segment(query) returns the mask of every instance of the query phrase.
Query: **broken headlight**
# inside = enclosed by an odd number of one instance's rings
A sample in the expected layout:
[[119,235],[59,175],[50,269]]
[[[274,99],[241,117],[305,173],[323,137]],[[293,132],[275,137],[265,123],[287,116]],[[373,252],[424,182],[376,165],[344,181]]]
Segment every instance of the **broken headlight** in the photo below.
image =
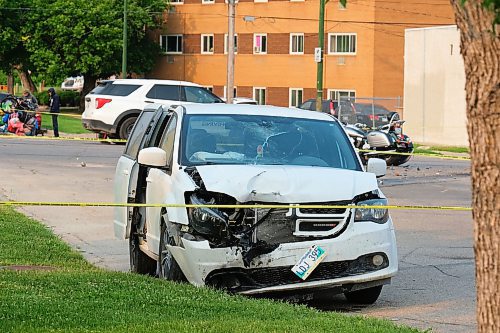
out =
[[[355,208],[355,216],[354,221],[356,222],[367,221],[371,221],[377,223],[382,224],[388,221],[389,215],[387,208],[377,208],[363,207],[361,208]],[[372,199],[358,202],[357,205],[360,206],[387,206],[387,199],[380,198],[378,199]]]
[[[215,208],[203,207],[193,207],[188,210],[189,212],[190,224],[195,231],[203,235],[214,236],[222,236],[227,231],[228,221],[228,217],[225,213],[221,212]],[[193,194],[190,198],[191,203],[194,205],[202,205],[213,204],[213,202],[206,202]]]

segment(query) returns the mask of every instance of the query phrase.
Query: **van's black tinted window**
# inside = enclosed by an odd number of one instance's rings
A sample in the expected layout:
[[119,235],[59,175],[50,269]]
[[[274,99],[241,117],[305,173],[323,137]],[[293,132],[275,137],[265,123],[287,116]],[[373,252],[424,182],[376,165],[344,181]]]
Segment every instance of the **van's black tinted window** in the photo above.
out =
[[116,83],[114,84],[110,81],[100,83],[97,87],[92,90],[91,94],[109,95],[114,96],[127,96],[139,88],[141,85],[124,84],[120,84]]
[[162,85],[158,84],[153,86],[149,92],[147,93],[146,97],[154,99],[170,100],[179,101],[180,99],[180,93],[179,86],[177,85]]

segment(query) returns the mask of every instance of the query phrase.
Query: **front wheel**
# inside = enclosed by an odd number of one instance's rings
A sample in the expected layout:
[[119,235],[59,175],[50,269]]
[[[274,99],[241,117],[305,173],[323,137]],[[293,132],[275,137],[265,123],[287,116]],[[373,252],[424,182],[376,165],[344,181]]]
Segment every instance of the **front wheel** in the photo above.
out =
[[130,134],[135,123],[137,119],[137,117],[133,116],[124,120],[120,126],[118,133],[120,138],[121,139],[126,140]]
[[375,303],[379,296],[381,292],[383,286],[382,285],[374,287],[345,293],[344,294],[347,300],[352,303],[359,304],[364,304],[366,305]]
[[179,266],[172,254],[166,245],[173,245],[173,238],[169,235],[168,230],[166,224],[162,221],[161,228],[161,232],[159,249],[159,253],[158,272],[159,277],[167,280],[179,282],[186,281],[186,279]]

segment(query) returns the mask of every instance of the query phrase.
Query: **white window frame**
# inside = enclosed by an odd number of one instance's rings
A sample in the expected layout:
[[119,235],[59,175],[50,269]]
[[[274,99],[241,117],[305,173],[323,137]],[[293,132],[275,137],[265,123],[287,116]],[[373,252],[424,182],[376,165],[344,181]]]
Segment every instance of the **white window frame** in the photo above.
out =
[[202,4],[215,4],[215,0],[202,0]]
[[[290,40],[289,45],[290,43],[289,53],[291,54],[300,55],[304,54],[304,48],[305,40],[304,33],[290,33]],[[294,37],[303,37],[301,38],[302,42],[302,51],[295,51],[294,53],[293,48],[294,44],[293,41]],[[299,40],[301,39],[296,39]]]
[[[227,54],[228,52],[228,34],[224,34],[224,54]],[[238,35],[236,34],[234,34],[235,40],[235,49],[234,54],[237,54],[238,44]]]
[[172,5],[180,5],[184,4],[184,0],[170,0],[169,4],[170,3]]
[[213,93],[213,86],[203,86],[203,87]]
[[[266,87],[253,87],[253,99],[260,105],[266,105],[267,94],[267,90]],[[261,102],[260,99],[257,98],[257,93],[256,95],[257,90],[263,90],[264,92],[264,99],[263,104],[259,103]]]
[[[303,102],[303,88],[289,88],[289,107],[299,107]],[[297,94],[296,97],[296,104],[298,105],[294,105],[292,101],[293,101],[293,97],[294,93]],[[300,92],[301,97],[300,99],[300,103],[298,100],[298,94]]]
[[[267,33],[254,33],[253,36],[253,54],[267,54],[268,46],[268,40]],[[262,43],[260,46],[260,50],[256,51],[257,47],[256,45],[256,41],[258,36],[263,37],[263,35],[266,39],[266,44],[264,53],[262,50]]]
[[327,91],[328,99],[337,100],[338,100],[339,96],[339,94],[343,93],[347,93],[350,100],[351,99],[355,99],[356,97],[356,90],[344,89],[328,89]]
[[[240,1],[238,0],[234,0],[234,3],[238,3]],[[225,0],[226,5],[228,2],[228,0]]]
[[254,0],[254,3],[266,3],[269,1],[267,0]]
[[[227,100],[227,86],[224,86],[223,92],[223,96],[224,100]],[[237,86],[233,86],[233,93],[234,93],[233,97],[237,97]]]
[[[182,54],[183,52],[183,34],[166,34],[164,35],[160,35],[160,47],[162,48],[162,52],[165,54]],[[167,51],[167,45],[163,45],[162,41],[162,37],[164,36],[167,37],[166,39],[167,41],[169,36],[170,37],[174,36],[179,37],[181,37],[181,50],[179,51]],[[164,50],[166,51],[163,51]]]
[[[214,54],[214,34],[201,34],[201,54]],[[211,42],[212,46],[211,50],[205,51],[204,48],[205,45],[204,40],[206,38],[211,38],[212,44]]]
[[303,2],[306,0],[290,0],[290,2]]
[[[357,53],[357,33],[329,33],[328,36],[328,54],[331,55],[356,55]],[[336,42],[332,44],[332,37],[343,37],[345,36],[349,36],[349,49],[351,49],[352,37],[354,37],[354,52],[348,51],[350,52],[339,52],[332,50],[333,45],[334,46],[336,47]]]

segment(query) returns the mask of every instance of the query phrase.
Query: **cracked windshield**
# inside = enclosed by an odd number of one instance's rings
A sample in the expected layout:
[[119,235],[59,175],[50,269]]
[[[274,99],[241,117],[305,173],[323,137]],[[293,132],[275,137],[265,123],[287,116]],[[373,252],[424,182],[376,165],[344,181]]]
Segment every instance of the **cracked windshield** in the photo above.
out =
[[182,164],[190,166],[212,164],[251,164],[274,165],[294,165],[328,167],[356,170],[361,170],[360,166],[346,136],[338,124],[332,121],[321,121],[308,119],[254,115],[188,115],[185,120],[188,125],[184,127],[182,151]]

